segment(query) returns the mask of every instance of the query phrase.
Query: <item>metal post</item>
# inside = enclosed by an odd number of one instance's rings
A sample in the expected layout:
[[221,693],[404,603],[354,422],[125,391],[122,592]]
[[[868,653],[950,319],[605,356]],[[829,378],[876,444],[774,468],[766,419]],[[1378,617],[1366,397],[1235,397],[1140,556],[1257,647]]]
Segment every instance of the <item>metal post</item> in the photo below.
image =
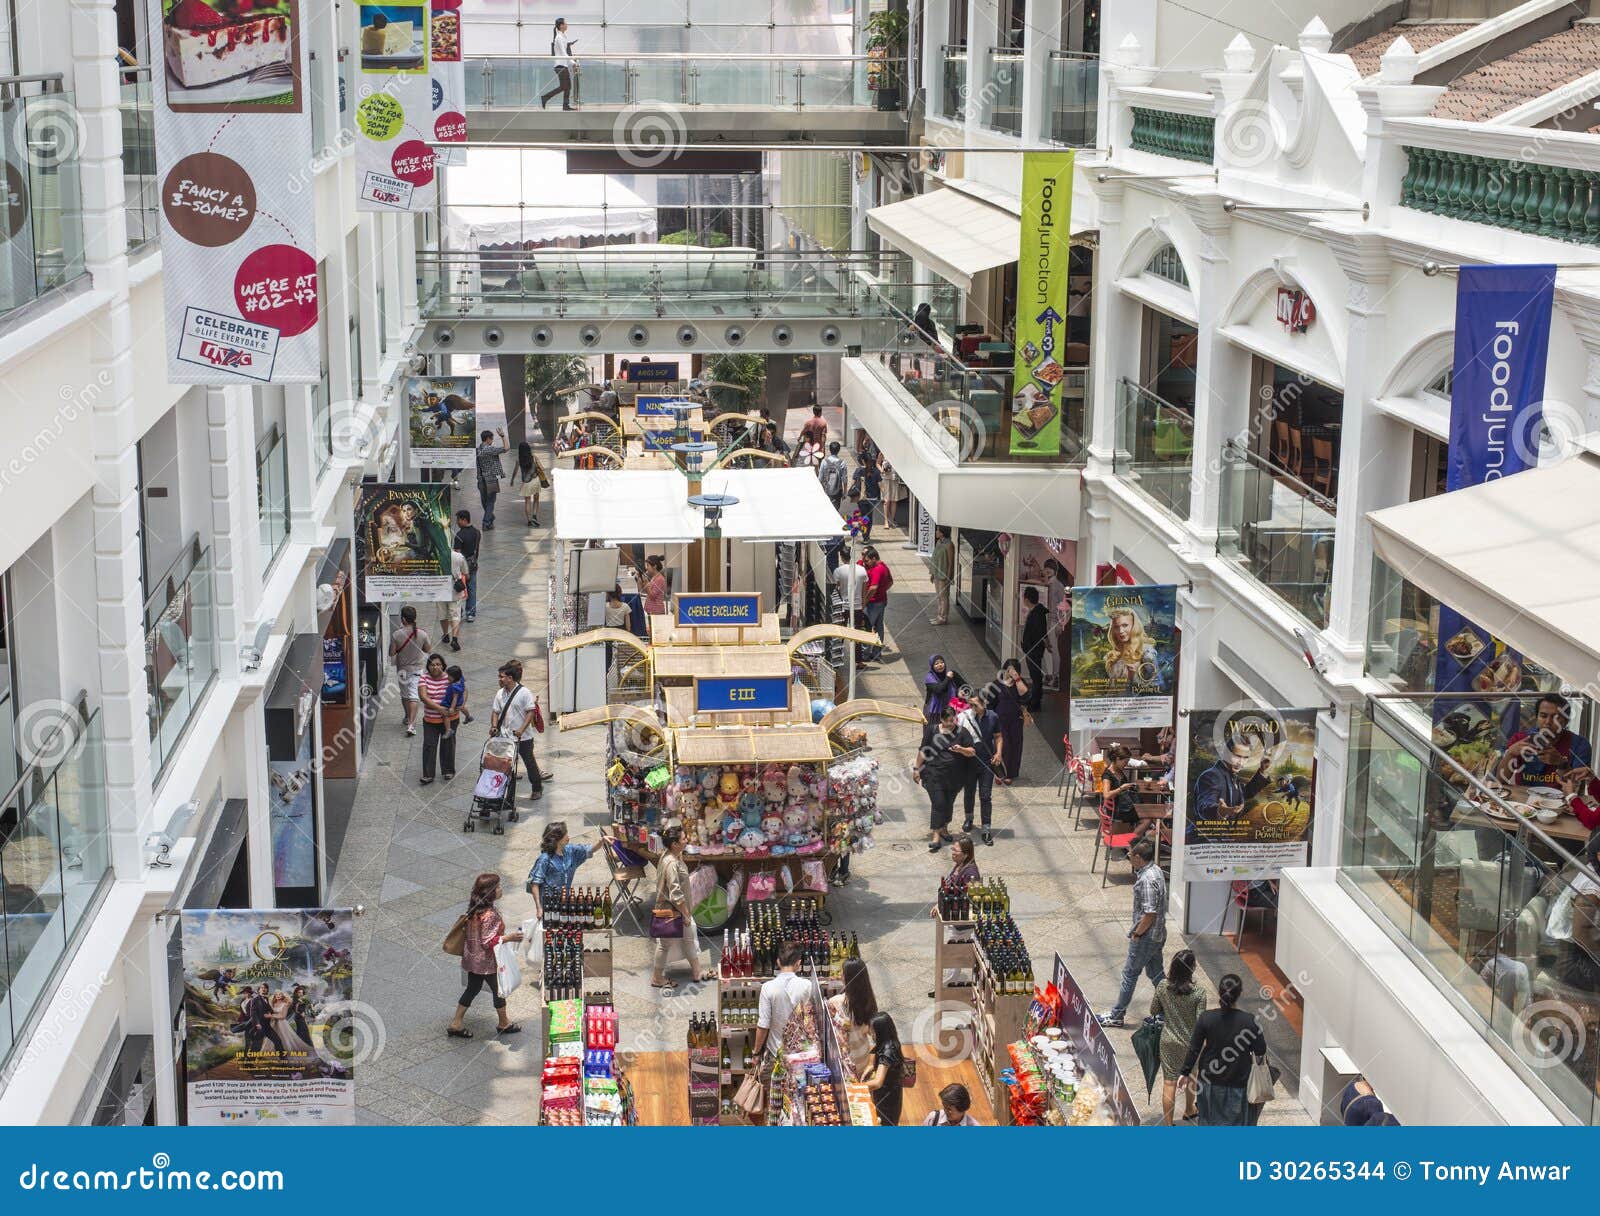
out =
[[804,107],[803,91],[804,71],[803,65],[797,64],[795,70],[795,77],[796,93],[795,108],[802,111]]

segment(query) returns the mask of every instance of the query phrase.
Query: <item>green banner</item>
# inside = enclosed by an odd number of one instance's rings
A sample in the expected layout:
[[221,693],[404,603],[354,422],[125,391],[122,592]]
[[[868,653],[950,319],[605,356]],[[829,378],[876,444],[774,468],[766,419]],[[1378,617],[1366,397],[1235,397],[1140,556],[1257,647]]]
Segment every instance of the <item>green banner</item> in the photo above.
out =
[[1060,454],[1062,383],[1067,373],[1058,355],[1065,350],[1069,272],[1073,152],[1026,152],[1023,167],[1021,233],[1018,274],[1014,377],[1009,450],[1013,456]]

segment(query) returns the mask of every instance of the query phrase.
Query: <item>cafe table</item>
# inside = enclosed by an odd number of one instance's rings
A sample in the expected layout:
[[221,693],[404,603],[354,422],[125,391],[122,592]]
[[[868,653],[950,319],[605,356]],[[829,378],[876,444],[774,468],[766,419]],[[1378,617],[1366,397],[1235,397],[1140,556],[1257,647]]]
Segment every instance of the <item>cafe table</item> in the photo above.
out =
[[[1537,838],[1540,833],[1555,841],[1581,845],[1591,833],[1564,805],[1556,819],[1549,823],[1540,822],[1529,816],[1514,812],[1509,816],[1488,811],[1477,801],[1464,797],[1457,804],[1455,824],[1473,827],[1492,827],[1522,838]],[[1500,791],[1500,797],[1509,804],[1525,805],[1535,787],[1513,786]],[[1537,831],[1527,831],[1531,824]]]
[[1154,863],[1159,866],[1161,862],[1162,831],[1172,829],[1173,793],[1168,783],[1156,781],[1140,781],[1135,797],[1135,809],[1141,823],[1154,821],[1155,827],[1153,835],[1155,847]]

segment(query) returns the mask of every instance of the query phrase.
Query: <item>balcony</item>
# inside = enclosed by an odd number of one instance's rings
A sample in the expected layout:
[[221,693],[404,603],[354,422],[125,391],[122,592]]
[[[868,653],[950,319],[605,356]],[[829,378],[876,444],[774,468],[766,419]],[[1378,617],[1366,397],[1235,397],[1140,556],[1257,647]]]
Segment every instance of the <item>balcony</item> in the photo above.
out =
[[7,194],[13,198],[5,258],[0,259],[0,315],[19,309],[85,275],[76,113],[73,96],[63,90],[61,75],[0,77],[0,157],[7,179]]
[[291,527],[287,439],[275,426],[257,446],[256,463],[261,571],[268,570],[289,539]]
[[1259,456],[1230,441],[1223,448],[1217,547],[1218,554],[1233,563],[1319,629],[1326,625],[1334,546],[1335,504],[1303,482]]
[[1135,150],[1209,165],[1213,162],[1215,120],[1211,115],[1186,113],[1131,106],[1133,117],[1130,145]]
[[1188,519],[1191,497],[1194,422],[1192,412],[1162,399],[1154,393],[1125,378],[1119,381],[1113,469],[1118,478],[1180,522]]
[[102,725],[98,709],[90,713],[83,693],[75,704],[55,703],[47,719],[49,728],[0,802],[0,1078],[16,1043],[27,1041],[34,1017],[49,996],[67,960],[72,956],[101,894],[111,881]]
[[1096,146],[1098,129],[1098,86],[1100,61],[1098,55],[1057,51],[1050,56],[1047,102],[1050,114],[1049,136],[1053,141],[1072,147],[1090,148]]
[[119,67],[122,155],[128,251],[133,251],[155,243],[159,236],[159,186],[157,179],[151,69]]
[[1526,815],[1527,806],[1428,741],[1430,699],[1414,704],[1377,699],[1352,715],[1348,797],[1339,882],[1547,1104],[1581,1124],[1597,1123],[1597,1059],[1600,1055],[1600,965],[1587,947],[1586,914],[1572,902],[1580,884],[1593,890],[1600,877],[1573,858],[1574,843],[1587,833],[1567,814],[1545,825]]
[[987,52],[987,75],[983,111],[983,125],[989,130],[1014,136],[1021,136],[1025,72],[1025,63],[1022,51],[1011,48],[990,47]]
[[[1510,157],[1500,158],[1427,147],[1405,146],[1409,165],[1401,186],[1400,205],[1417,211],[1567,242],[1593,245],[1600,242],[1600,173],[1561,164],[1537,164]],[[1542,139],[1521,155],[1536,155],[1544,144]]]
[[202,548],[196,534],[168,571],[156,582],[144,608],[145,649],[152,774],[158,778],[175,750],[184,730],[216,675],[218,664],[218,640],[215,616],[214,572],[210,548]]
[[968,86],[967,52],[965,46],[947,45],[942,48],[942,60],[943,64],[940,115],[949,121],[959,123],[964,121]]

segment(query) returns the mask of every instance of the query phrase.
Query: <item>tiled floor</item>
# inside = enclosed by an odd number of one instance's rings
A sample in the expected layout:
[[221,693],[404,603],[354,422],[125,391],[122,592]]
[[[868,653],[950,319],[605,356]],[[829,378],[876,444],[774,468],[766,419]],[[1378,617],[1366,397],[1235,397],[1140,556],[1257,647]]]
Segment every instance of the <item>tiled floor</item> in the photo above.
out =
[[[499,1040],[485,996],[468,1018],[477,1038],[463,1043],[442,1033],[460,989],[460,967],[439,948],[478,871],[495,870],[505,878],[504,913],[512,923],[529,913],[532,900],[521,891],[544,821],[562,818],[577,839],[592,838],[603,821],[602,732],[550,733],[539,740],[542,761],[558,773],[542,802],[502,836],[459,831],[487,726],[487,702],[496,665],[514,654],[528,663],[530,687],[543,686],[548,530],[524,527],[520,499],[499,505],[497,529],[484,538],[477,623],[465,627],[461,661],[480,717],[463,731],[460,775],[452,782],[419,787],[420,739],[406,739],[392,710],[374,736],[333,887],[334,902],[368,907],[358,924],[358,999],[372,1008],[382,1047],[362,1068],[357,1091],[363,1122],[528,1124],[537,1116],[539,990],[526,985],[510,999],[523,1033]],[[1059,950],[1097,1006],[1110,1004],[1120,971],[1130,910],[1129,878],[1115,869],[1108,887],[1090,869],[1093,835],[1067,824],[1055,791],[1061,726],[1047,715],[1025,743],[1023,781],[995,792],[996,845],[979,851],[984,872],[1005,876],[1038,973],[1048,975],[1052,954]],[[933,1039],[931,899],[948,860],[925,852],[926,801],[906,773],[919,737],[910,725],[867,721],[882,768],[885,817],[875,850],[855,859],[853,882],[830,898],[836,926],[857,932],[881,1002],[911,1042]],[[927,626],[932,589],[924,567],[897,532],[875,538],[897,576],[889,617],[893,657],[860,678],[859,695],[915,704],[916,684],[931,649],[944,652],[971,679],[993,670],[975,631],[962,624]],[[648,986],[648,941],[618,933],[616,991],[625,1051],[681,1052],[688,1016],[715,1007],[710,990],[663,995]],[[1280,1096],[1263,1121],[1304,1121],[1299,1105]],[[578,883],[602,884],[608,875],[598,859],[579,871]],[[676,1093],[650,1096],[654,1109],[676,1109]],[[497,387],[491,374],[480,381],[489,413]],[[1213,939],[1207,957],[1232,958],[1232,948]],[[650,1084],[681,1085],[652,1066]],[[1141,983],[1134,1010],[1141,1012],[1150,990]],[[1123,1051],[1124,1067],[1137,1076],[1131,1050]],[[1159,1090],[1149,1112],[1159,1118]]]

